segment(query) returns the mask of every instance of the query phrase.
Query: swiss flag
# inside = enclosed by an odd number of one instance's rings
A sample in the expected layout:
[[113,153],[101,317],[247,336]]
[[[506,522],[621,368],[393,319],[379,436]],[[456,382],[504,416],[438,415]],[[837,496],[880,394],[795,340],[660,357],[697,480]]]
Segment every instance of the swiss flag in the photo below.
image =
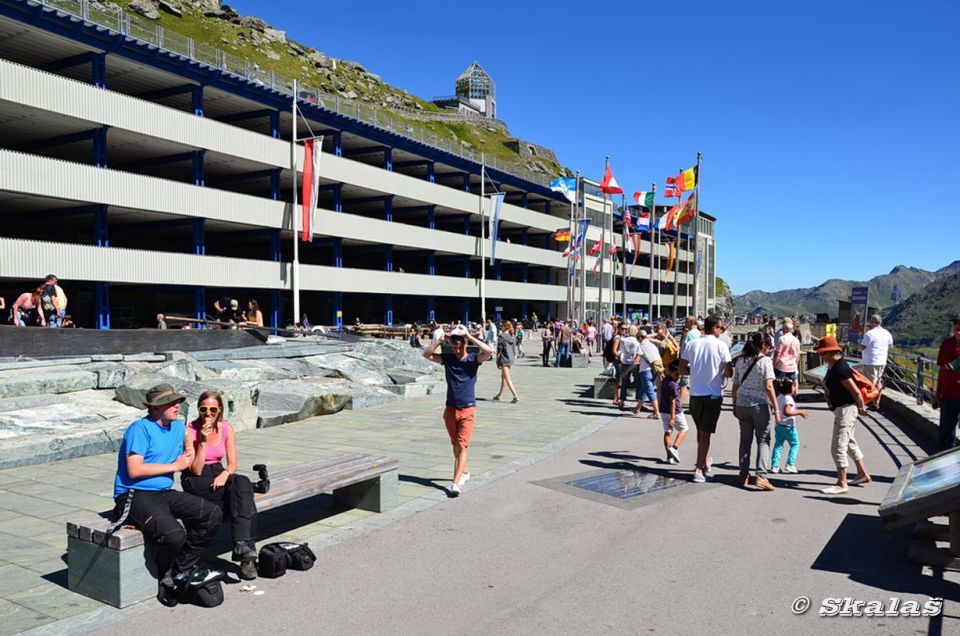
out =
[[605,171],[600,187],[602,192],[606,194],[623,194],[623,191],[618,184],[608,164]]

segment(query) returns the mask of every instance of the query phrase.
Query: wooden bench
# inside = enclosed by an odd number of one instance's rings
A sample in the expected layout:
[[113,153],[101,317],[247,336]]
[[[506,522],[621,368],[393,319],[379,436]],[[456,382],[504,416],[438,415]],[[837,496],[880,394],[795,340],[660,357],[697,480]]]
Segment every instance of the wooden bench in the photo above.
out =
[[[108,536],[106,532],[111,523],[112,510],[103,513],[67,521],[68,589],[120,608],[148,599],[156,595],[157,579],[152,553],[139,530],[125,527]],[[379,512],[392,508],[397,502],[398,460],[386,457],[358,454],[342,454],[270,472],[271,487],[269,492],[255,495],[257,510],[261,512],[331,491],[338,505]]]

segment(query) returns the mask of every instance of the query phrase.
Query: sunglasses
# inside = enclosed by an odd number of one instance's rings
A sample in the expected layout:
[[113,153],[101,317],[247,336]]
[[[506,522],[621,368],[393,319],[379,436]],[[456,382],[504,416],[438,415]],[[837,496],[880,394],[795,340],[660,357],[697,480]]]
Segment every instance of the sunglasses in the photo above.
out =
[[202,414],[210,414],[215,415],[219,414],[221,410],[219,406],[199,406],[198,411]]

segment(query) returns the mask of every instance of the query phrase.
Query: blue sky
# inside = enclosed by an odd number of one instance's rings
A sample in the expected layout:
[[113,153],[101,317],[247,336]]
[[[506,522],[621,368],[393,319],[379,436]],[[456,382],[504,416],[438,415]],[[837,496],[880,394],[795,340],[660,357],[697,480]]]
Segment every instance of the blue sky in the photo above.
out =
[[960,19],[960,3],[952,1],[877,2],[862,0],[783,2],[741,1],[542,3],[494,0],[468,5],[386,2],[331,3],[301,0],[231,0],[240,13],[262,17],[294,39],[335,57],[357,60],[392,84],[425,98],[453,93],[453,80],[476,58],[496,80],[499,114],[514,135],[555,149],[564,165],[599,179],[606,154],[624,191],[647,190],[653,180],[661,192],[665,177],[694,164],[698,150],[703,153],[701,208],[717,217],[718,271],[738,293],[816,285],[828,278],[865,279],[903,264],[934,270],[960,257],[960,208],[953,193],[960,166],[956,32]]

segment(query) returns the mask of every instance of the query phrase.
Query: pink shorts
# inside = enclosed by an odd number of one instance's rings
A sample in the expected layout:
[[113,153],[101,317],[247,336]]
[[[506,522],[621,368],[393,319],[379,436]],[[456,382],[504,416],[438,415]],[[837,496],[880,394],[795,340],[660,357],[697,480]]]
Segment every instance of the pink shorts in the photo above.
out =
[[444,422],[451,441],[452,445],[459,446],[465,448],[469,447],[475,423],[476,406],[460,408],[446,407],[443,414]]

